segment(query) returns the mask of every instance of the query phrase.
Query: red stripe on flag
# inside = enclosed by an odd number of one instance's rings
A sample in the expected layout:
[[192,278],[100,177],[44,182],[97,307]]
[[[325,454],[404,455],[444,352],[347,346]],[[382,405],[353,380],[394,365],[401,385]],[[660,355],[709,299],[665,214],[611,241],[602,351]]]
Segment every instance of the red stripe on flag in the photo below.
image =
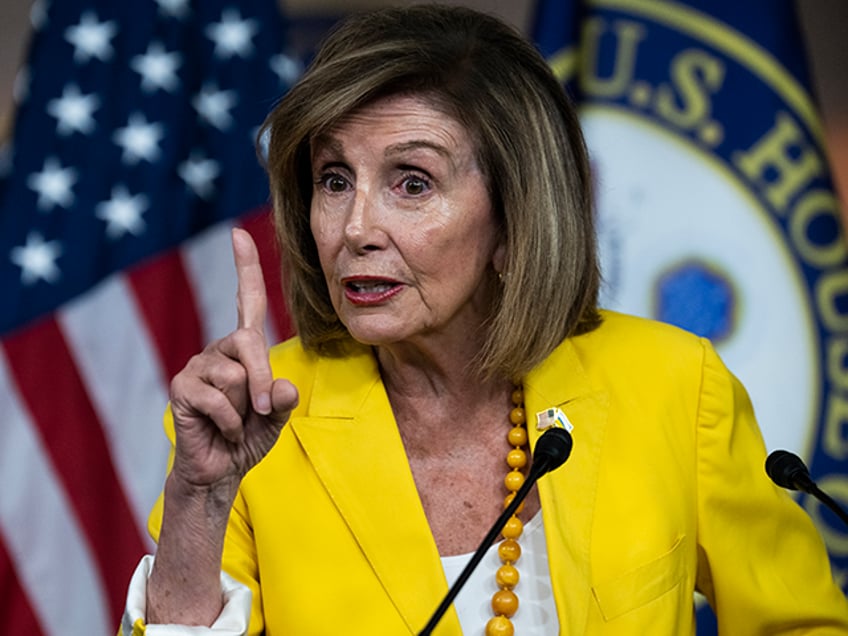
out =
[[281,270],[279,252],[275,236],[270,210],[264,207],[260,212],[250,214],[241,220],[241,226],[251,234],[258,248],[268,296],[268,311],[273,324],[281,340],[291,337],[295,332],[292,322],[284,301],[282,291]]
[[186,364],[191,357],[201,351],[203,347],[201,322],[199,318],[193,289],[187,275],[179,250],[171,250],[132,270],[128,275],[129,284],[133,288],[139,312],[144,318],[157,349],[165,375],[163,379],[166,385]]
[[16,576],[14,565],[11,560],[2,541],[0,541],[0,616],[2,616],[2,626],[7,634],[18,635],[39,636],[43,633],[27,597]]
[[11,375],[21,397],[39,430],[42,441],[58,474],[88,541],[109,598],[111,617],[116,626],[123,609],[127,583],[138,561],[145,552],[144,544],[112,463],[107,442],[97,416],[59,326],[53,319],[38,322],[18,332],[4,341]]

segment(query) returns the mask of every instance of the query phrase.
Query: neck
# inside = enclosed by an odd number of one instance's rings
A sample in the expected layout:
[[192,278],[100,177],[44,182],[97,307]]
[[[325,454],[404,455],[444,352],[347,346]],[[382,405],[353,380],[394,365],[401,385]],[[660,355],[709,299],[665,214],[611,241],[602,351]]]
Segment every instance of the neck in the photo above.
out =
[[493,457],[501,457],[503,438],[500,424],[508,412],[513,383],[504,378],[483,380],[477,375],[468,371],[468,365],[451,362],[440,364],[412,364],[408,358],[402,358],[382,349],[378,354],[384,383],[400,433],[410,459],[446,461],[446,449]]
[[462,404],[472,406],[476,403],[485,403],[494,399],[499,400],[511,390],[512,383],[504,378],[483,378],[474,368],[471,357],[458,355],[452,351],[442,350],[436,354],[406,347],[377,347],[376,354],[384,384],[392,402],[415,402],[428,401],[435,405],[444,404],[453,409]]

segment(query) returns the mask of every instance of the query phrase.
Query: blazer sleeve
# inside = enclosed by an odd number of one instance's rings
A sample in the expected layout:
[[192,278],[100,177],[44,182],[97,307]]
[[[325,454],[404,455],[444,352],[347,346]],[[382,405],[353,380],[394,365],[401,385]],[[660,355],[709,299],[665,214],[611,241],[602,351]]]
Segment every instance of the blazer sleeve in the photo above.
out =
[[706,596],[715,612],[720,634],[799,634],[813,632],[820,634],[848,634],[848,603],[832,576],[824,542],[806,512],[782,489],[772,483],[764,471],[766,450],[749,398],[743,386],[726,368],[708,342],[702,341],[705,351],[697,427],[698,589]]

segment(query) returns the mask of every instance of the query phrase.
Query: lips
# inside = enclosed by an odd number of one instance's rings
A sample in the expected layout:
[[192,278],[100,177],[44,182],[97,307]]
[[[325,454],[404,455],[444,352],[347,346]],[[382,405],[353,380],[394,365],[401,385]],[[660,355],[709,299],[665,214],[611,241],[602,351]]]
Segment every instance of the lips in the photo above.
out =
[[397,281],[385,278],[361,276],[342,278],[345,296],[353,305],[378,305],[387,301],[399,293],[403,285]]

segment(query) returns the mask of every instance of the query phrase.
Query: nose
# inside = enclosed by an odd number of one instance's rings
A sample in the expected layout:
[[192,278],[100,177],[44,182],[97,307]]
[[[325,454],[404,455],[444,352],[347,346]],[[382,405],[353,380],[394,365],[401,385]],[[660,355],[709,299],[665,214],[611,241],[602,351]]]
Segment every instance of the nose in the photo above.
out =
[[359,253],[382,249],[386,246],[387,236],[382,224],[382,217],[378,197],[366,187],[357,188],[355,195],[352,199],[345,223],[344,231],[345,243],[352,252]]

